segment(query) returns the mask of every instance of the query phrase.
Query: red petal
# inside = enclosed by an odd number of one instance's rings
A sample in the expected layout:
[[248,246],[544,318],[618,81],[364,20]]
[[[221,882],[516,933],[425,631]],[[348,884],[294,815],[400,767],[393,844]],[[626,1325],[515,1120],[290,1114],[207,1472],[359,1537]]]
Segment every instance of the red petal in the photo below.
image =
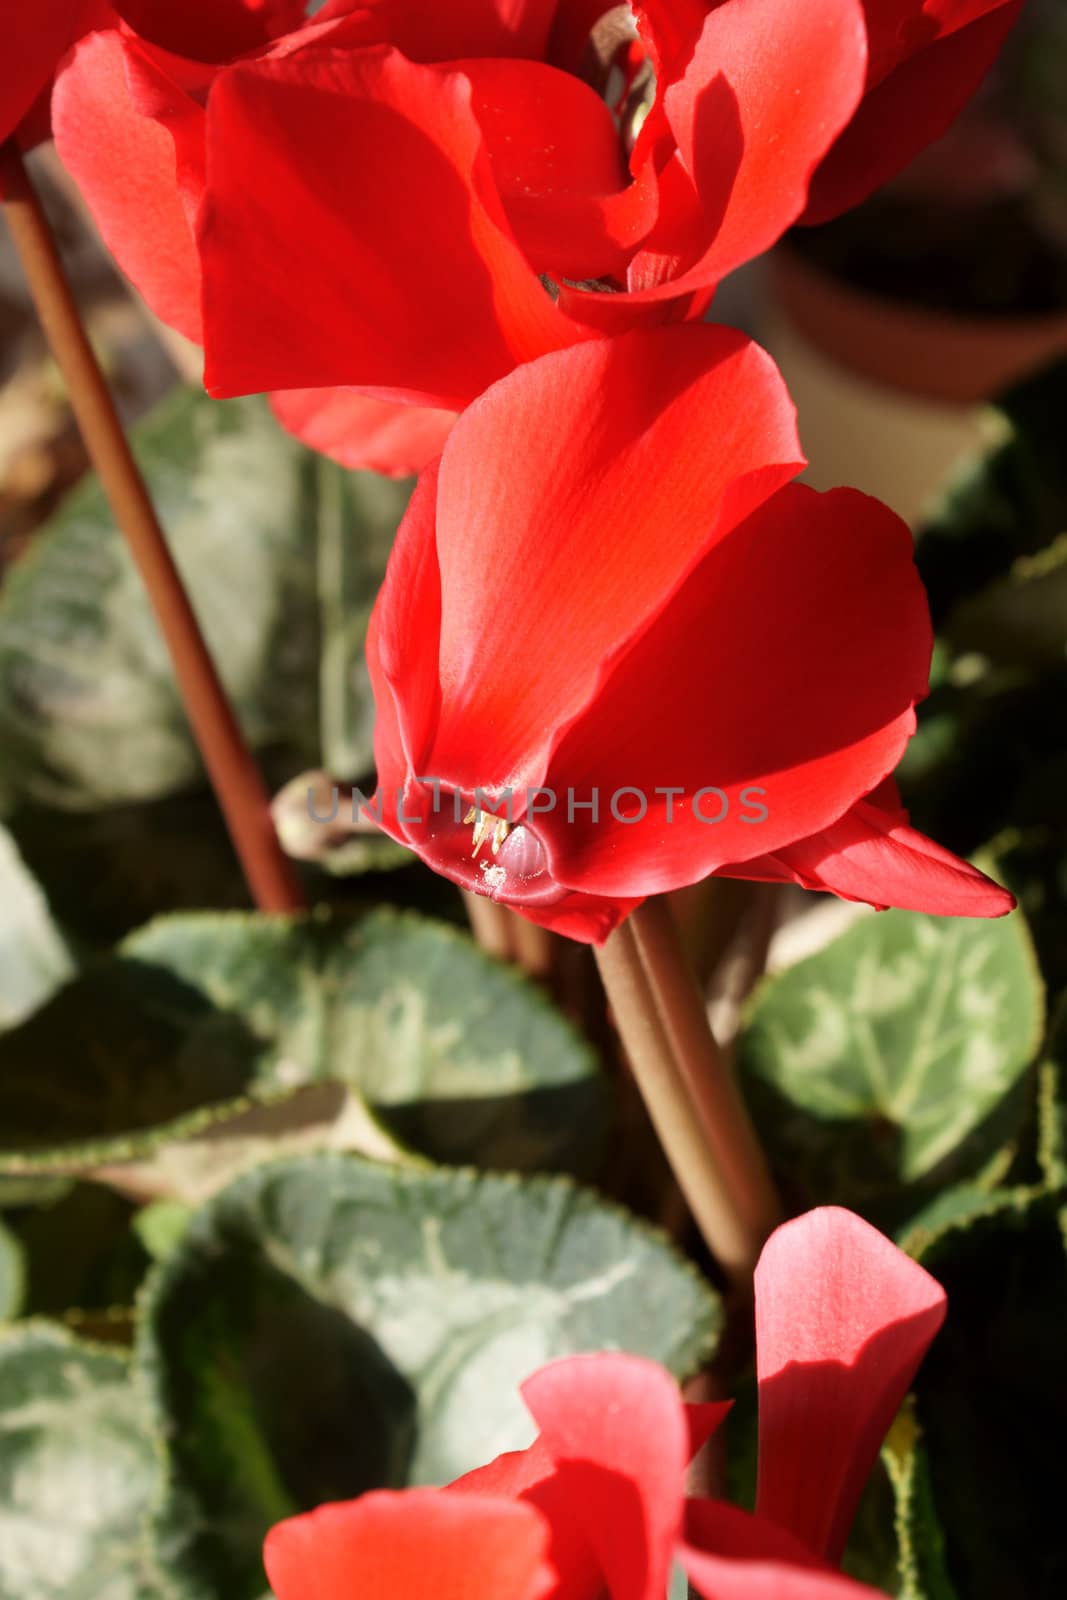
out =
[[945,132],[984,78],[1021,10],[1022,0],[1013,0],[913,55],[894,70],[865,99],[859,111],[821,165],[812,183],[808,205],[801,220],[807,224],[819,224],[854,206],[899,171],[922,149]]
[[541,1430],[542,1439],[568,1485],[571,1506],[597,1556],[613,1600],[663,1600],[683,1513],[685,1472],[689,1451],[688,1427],[677,1385],[660,1366],[628,1355],[600,1354],[564,1359],[538,1371],[523,1387],[523,1396]]
[[[773,244],[804,209],[811,175],[860,102],[866,75],[866,33],[860,0],[823,0],[815,7],[790,0],[724,0],[707,14],[699,37],[684,46],[672,31],[670,45],[656,47],[669,63],[661,104],[650,116],[643,144],[672,137],[700,206],[700,227],[696,240],[688,223],[679,238],[675,205],[661,207],[663,222],[631,265],[628,287],[640,303],[671,299],[711,285]],[[659,6],[646,9],[645,27],[654,34],[668,14]],[[570,300],[567,309],[577,317],[581,309]]]
[[0,0],[0,35],[3,39],[3,57],[0,66],[0,141],[12,134],[48,85],[58,62],[70,45],[89,27],[104,25],[92,0],[37,0],[28,16],[25,0]]
[[641,633],[708,548],[798,469],[801,462],[792,406],[770,358],[738,333],[709,325],[647,331],[576,347],[522,367],[487,393],[460,418],[442,455],[436,534],[442,584],[441,717],[428,770],[462,790],[541,783],[548,751],[561,730],[592,699],[613,661]]
[[[217,394],[351,383],[380,397],[458,408],[514,365],[574,337],[509,235],[463,75],[413,64],[395,52],[313,49],[288,58],[248,63],[223,73],[210,95],[208,111],[209,191],[202,224],[208,390]],[[256,293],[249,296],[247,274],[249,259],[257,262]],[[265,181],[249,184],[250,171]]]
[[550,1535],[549,1554],[558,1575],[557,1588],[552,1591],[553,1600],[598,1600],[603,1590],[603,1576],[584,1533],[565,1477],[561,1475],[541,1436],[527,1450],[504,1454],[485,1466],[468,1473],[447,1487],[452,1491],[526,1500],[538,1509],[548,1525]]
[[1014,909],[1015,898],[976,868],[907,825],[906,817],[892,816],[870,801],[859,801],[837,822],[819,833],[779,850],[774,857],[722,870],[724,876],[749,877],[753,868],[765,868],[773,881],[794,881],[809,889],[830,891],[844,899],[866,903],[881,909],[894,907],[946,916],[999,917]]
[[757,1511],[788,1530],[813,1551],[835,1563],[840,1560],[858,1500],[885,1435],[924,1354],[944,1319],[947,1298],[933,1278],[875,1229],[848,1211],[823,1207],[779,1228],[764,1248],[755,1276],[760,1445]]
[[182,0],[179,6],[172,0],[111,0],[119,12],[139,35],[171,52],[197,61],[223,63],[247,51],[262,47],[281,34],[298,28],[305,22],[304,0]]
[[624,164],[618,133],[608,108],[588,84],[553,67],[531,62],[482,60],[460,63],[473,85],[473,106],[484,134],[495,180],[516,236],[534,267],[559,279],[624,276],[630,256],[656,219],[657,193],[650,167],[633,183]]
[[[691,883],[726,864],[767,856],[829,824],[897,764],[914,726],[913,704],[926,690],[932,636],[925,596],[913,565],[911,534],[898,517],[878,502],[848,489],[822,494],[790,485],[712,547],[678,592],[601,684],[552,754],[546,785],[584,797],[597,786],[601,816],[557,808],[542,828],[557,881],[587,892],[645,894]],[[626,788],[638,789],[649,806],[644,820],[612,821],[611,798]],[[655,792],[660,786],[683,791],[672,797]]]
[[721,1402],[687,1403],[685,1408],[689,1432],[689,1453],[690,1459],[694,1458],[714,1434],[732,1409],[734,1401]]
[[[202,182],[197,154],[202,141],[203,112],[178,84],[172,81],[143,47],[114,31],[94,34],[80,43],[58,78],[53,99],[53,125],[59,155],[81,191],[112,254],[158,316],[196,342],[201,340],[199,263],[188,217],[195,211]],[[176,145],[182,156],[182,188],[178,184]]]
[[698,1592],[711,1600],[883,1600],[882,1595],[818,1563],[807,1549],[774,1524],[720,1501],[689,1501],[685,1525],[687,1540],[678,1557]]
[[350,469],[370,469],[396,478],[418,473],[440,453],[457,413],[424,407],[396,405],[370,398],[350,389],[326,389],[281,390],[271,395],[271,407],[279,423],[302,442]]
[[943,39],[1005,5],[1009,0],[863,0],[868,38],[869,69],[868,88],[877,85],[905,61]]
[[[478,56],[543,58],[558,0],[449,0],[449,4],[428,4],[426,0],[365,0],[364,7],[379,40],[398,46],[409,59],[420,62],[449,61]],[[317,15],[316,22],[346,15],[352,8],[353,0],[330,0]]]
[[552,1592],[555,1577],[545,1557],[547,1531],[540,1515],[530,1505],[484,1496],[453,1496],[429,1489],[370,1493],[353,1502],[329,1504],[276,1525],[267,1536],[263,1559],[277,1600],[353,1600],[357,1596],[421,1600],[483,1600],[491,1594],[513,1600],[538,1600]]
[[441,592],[434,531],[439,466],[432,464],[420,477],[394,541],[385,578],[372,615],[367,644],[367,659],[379,717],[387,704],[393,708],[382,739],[376,722],[375,753],[380,782],[395,788],[410,775],[439,776],[425,763],[437,723],[440,692],[437,665],[441,612]]
[[[581,943],[602,945],[623,920],[642,902],[640,898],[606,897],[563,890],[552,903],[543,907],[514,904],[511,909],[533,923]],[[498,895],[503,903],[511,903],[505,892]]]

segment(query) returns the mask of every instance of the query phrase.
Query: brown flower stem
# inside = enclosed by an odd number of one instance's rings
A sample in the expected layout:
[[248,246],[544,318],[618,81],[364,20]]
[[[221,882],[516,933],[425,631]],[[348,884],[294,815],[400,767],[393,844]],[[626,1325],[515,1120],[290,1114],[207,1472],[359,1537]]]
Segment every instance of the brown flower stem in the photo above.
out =
[[628,919],[659,1019],[709,1146],[710,1158],[721,1177],[746,1245],[747,1269],[753,1268],[763,1243],[782,1217],[781,1206],[772,1181],[765,1156],[731,1070],[710,1029],[704,998],[686,958],[670,908],[661,896],[648,899]]
[[776,883],[760,883],[752,885],[754,891],[745,946],[745,963],[740,990],[740,1003],[746,1000],[766,971],[771,944],[780,922],[783,906],[783,885]]
[[663,1149],[707,1246],[732,1282],[749,1281],[762,1239],[741,1213],[716,1156],[712,1140],[667,1031],[639,947],[634,912],[596,952],[602,980],[640,1092]]
[[718,970],[731,947],[749,908],[755,886],[748,881],[722,878],[707,878],[691,886],[670,892],[667,898],[676,921],[687,957],[699,981],[706,985]]
[[264,911],[292,911],[305,904],[295,871],[280,847],[271,817],[268,794],[238,726],[121,425],[113,401],[88,340],[50,229],[16,144],[10,140],[0,148],[0,176],[4,185],[6,219],[46,336],[65,381],[73,412],[113,513],[142,576],[168,649],[189,720],[256,905]]
[[530,921],[516,912],[509,910],[510,943],[514,960],[528,975],[538,981],[547,982],[552,978],[554,967],[554,936],[549,930]]
[[462,895],[473,935],[477,943],[488,954],[502,961],[510,961],[512,953],[509,914],[506,907],[486,897],[464,889]]

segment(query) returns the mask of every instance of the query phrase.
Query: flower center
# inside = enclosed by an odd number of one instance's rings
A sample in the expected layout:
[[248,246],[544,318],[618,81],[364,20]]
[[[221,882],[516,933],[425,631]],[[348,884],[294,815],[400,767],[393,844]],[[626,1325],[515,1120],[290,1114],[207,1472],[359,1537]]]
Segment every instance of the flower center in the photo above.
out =
[[403,793],[400,819],[409,842],[434,868],[467,889],[518,905],[551,903],[565,893],[551,878],[545,846],[539,834],[539,823],[526,816],[515,819],[509,790],[497,801],[486,792],[459,792],[435,780],[409,782]]
[[592,28],[582,65],[581,75],[596,91],[606,103],[616,124],[626,155],[631,152],[655,100],[656,82],[654,70],[637,32],[635,20],[629,4],[621,4],[607,11]]
[[492,856],[496,856],[510,831],[511,825],[506,818],[496,816],[491,812],[482,810],[477,806],[471,806],[464,817],[464,825],[473,825],[473,842],[472,859],[477,859],[484,844],[490,841]]

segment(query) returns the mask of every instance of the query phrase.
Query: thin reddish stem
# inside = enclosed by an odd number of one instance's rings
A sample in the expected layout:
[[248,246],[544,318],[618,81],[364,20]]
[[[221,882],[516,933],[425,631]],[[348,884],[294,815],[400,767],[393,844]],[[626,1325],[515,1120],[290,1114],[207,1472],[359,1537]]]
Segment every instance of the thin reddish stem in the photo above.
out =
[[306,904],[296,873],[280,846],[270,813],[269,797],[220,680],[85,330],[46,218],[16,145],[10,140],[0,148],[0,173],[5,191],[4,213],[48,342],[65,381],[74,415],[116,520],[142,576],[170,655],[187,715],[256,905],[262,910],[279,912],[299,910]]

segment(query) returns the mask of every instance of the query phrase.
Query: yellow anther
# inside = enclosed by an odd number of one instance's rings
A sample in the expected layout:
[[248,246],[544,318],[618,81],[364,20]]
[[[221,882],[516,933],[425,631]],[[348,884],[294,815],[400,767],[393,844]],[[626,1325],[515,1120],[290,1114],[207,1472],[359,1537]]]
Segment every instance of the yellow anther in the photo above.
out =
[[473,840],[472,859],[477,857],[482,847],[486,842],[490,842],[492,854],[495,856],[511,830],[508,821],[473,805],[468,810],[463,820],[465,825],[473,825]]

